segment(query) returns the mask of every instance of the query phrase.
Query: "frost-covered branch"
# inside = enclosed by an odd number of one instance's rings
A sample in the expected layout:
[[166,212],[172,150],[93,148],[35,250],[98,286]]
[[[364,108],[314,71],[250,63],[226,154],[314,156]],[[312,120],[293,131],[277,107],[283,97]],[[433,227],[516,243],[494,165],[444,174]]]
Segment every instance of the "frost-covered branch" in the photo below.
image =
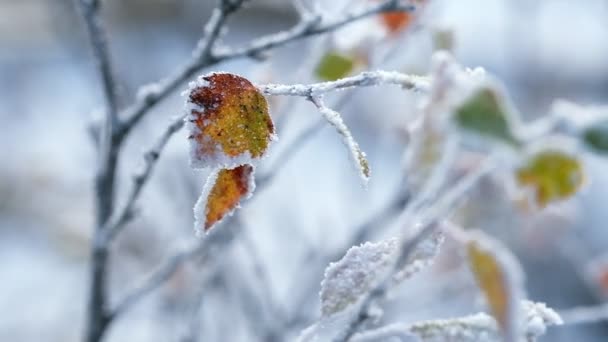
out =
[[191,59],[184,65],[167,78],[157,83],[150,84],[142,87],[138,93],[136,102],[131,106],[125,109],[123,115],[124,121],[120,126],[118,133],[121,137],[126,135],[144,116],[149,110],[161,100],[173,92],[176,88],[202,68],[221,62],[218,59],[212,56],[213,49],[230,15],[238,11],[246,0],[221,0],[218,6],[214,10],[209,20],[205,26],[203,38],[198,42],[196,47],[192,53]]
[[387,12],[413,12],[416,8],[410,1],[388,0],[375,5],[371,5],[367,8],[361,9],[330,21],[324,21],[321,14],[305,16],[303,21],[295,26],[290,30],[273,34],[260,38],[241,48],[231,49],[227,49],[224,51],[220,51],[214,56],[220,60],[224,60],[246,56],[255,56],[273,48],[285,45],[297,40],[333,31],[358,20],[371,16]]
[[[119,301],[111,316],[116,317],[124,312],[161,286],[186,262],[201,255],[201,253],[211,246],[215,246],[219,241],[220,245],[225,244],[232,240],[232,234],[228,237],[226,232],[232,230],[227,228],[237,229],[233,225],[239,222],[237,214],[231,217],[224,223],[226,229],[218,229],[213,233],[197,241],[173,255],[154,271],[137,287]],[[138,195],[132,196],[136,191],[140,192],[142,187],[146,184],[160,153],[171,135],[175,133],[183,124],[183,120],[179,118],[169,125],[152,148],[146,153],[154,155],[156,159],[146,159],[146,164],[144,169],[140,176],[145,175],[141,184],[136,182],[129,198],[133,198],[133,203],[137,199]],[[277,168],[271,168],[268,173],[257,176],[256,189],[258,193],[271,184],[277,174]],[[287,148],[292,154],[296,154],[299,148],[301,148],[308,139],[297,139]]]
[[360,148],[358,144],[353,137],[352,134],[342,119],[341,115],[337,112],[326,106],[322,98],[318,96],[311,96],[309,99],[317,108],[324,117],[336,130],[342,138],[345,145],[348,149],[354,162],[358,167],[361,179],[365,182],[366,184],[370,176],[370,168],[364,152]]
[[461,179],[428,210],[420,214],[417,220],[418,228],[412,232],[414,222],[406,210],[400,220],[400,226],[409,228],[403,236],[400,242],[399,252],[391,269],[380,282],[369,291],[364,298],[344,331],[334,341],[349,341],[350,339],[369,318],[369,310],[376,302],[384,299],[390,289],[392,283],[391,280],[394,274],[404,267],[416,247],[436,230],[440,226],[439,223],[454,207],[460,198],[467,192],[473,188],[473,186],[495,166],[493,158],[488,157],[482,164]]
[[[502,337],[496,321],[493,317],[485,313],[480,313],[458,318],[433,320],[406,324],[396,323],[355,335],[351,341],[360,342],[383,341],[389,338],[398,337],[401,341],[416,342],[453,341],[471,342],[476,341],[502,341]],[[535,341],[546,332],[547,327],[562,324],[562,320],[556,312],[542,303],[536,303],[524,300],[519,306],[525,319],[521,332],[526,341]]]
[[301,22],[289,30],[268,35],[260,38],[241,48],[225,49],[215,52],[213,48],[221,30],[230,14],[237,10],[237,6],[231,7],[230,11],[220,8],[214,11],[205,31],[215,33],[201,40],[194,51],[191,59],[170,76],[160,82],[142,87],[137,100],[133,105],[124,110],[125,121],[120,127],[120,136],[124,135],[154,106],[169,95],[181,84],[202,69],[236,58],[258,56],[263,53],[274,48],[283,46],[297,40],[326,33],[337,29],[360,19],[386,12],[405,11],[415,11],[415,6],[395,0],[388,0],[346,15],[340,18],[324,22],[321,15],[305,16]]
[[366,71],[354,76],[342,78],[338,80],[311,84],[298,84],[292,85],[276,84],[258,85],[258,87],[265,95],[282,96],[298,96],[307,98],[314,97],[318,97],[322,95],[340,90],[357,87],[366,87],[384,85],[396,85],[408,90],[421,91],[427,91],[431,82],[428,77],[405,74],[393,71],[388,71],[378,70],[376,71]]
[[106,240],[112,240],[122,229],[128,222],[134,213],[136,202],[144,186],[151,175],[160,155],[174,133],[180,130],[184,124],[184,115],[174,119],[165,129],[152,147],[147,150],[144,154],[144,165],[142,169],[133,176],[133,184],[123,208],[112,216],[104,230]]

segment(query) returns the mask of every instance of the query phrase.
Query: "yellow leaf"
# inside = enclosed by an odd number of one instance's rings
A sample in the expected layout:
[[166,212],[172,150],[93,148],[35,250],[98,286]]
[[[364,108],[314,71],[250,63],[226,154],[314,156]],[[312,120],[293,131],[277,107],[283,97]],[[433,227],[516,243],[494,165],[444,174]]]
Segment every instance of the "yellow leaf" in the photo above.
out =
[[497,242],[478,232],[477,237],[467,243],[467,254],[470,267],[481,290],[485,297],[492,314],[495,318],[503,334],[508,341],[515,341],[514,337],[519,335],[519,323],[516,310],[523,288],[521,281],[521,271],[519,266],[508,250]]
[[198,231],[202,230],[207,231],[238,207],[241,201],[250,196],[254,189],[254,169],[252,165],[245,164],[232,169],[222,169],[213,173],[209,178],[200,199],[195,206],[196,230]]
[[583,183],[584,177],[583,167],[578,159],[563,152],[558,150],[546,150],[538,153],[528,160],[527,163],[516,171],[516,179],[521,186],[527,186],[533,189],[536,201],[542,208],[551,202],[564,199],[570,197],[576,193]]
[[234,167],[262,157],[274,136],[274,126],[268,111],[268,107],[266,99],[253,84],[243,77],[227,73],[212,73],[202,77],[191,85],[188,95],[187,109],[189,113],[187,119],[190,132],[189,138],[191,142],[191,162],[194,167]]

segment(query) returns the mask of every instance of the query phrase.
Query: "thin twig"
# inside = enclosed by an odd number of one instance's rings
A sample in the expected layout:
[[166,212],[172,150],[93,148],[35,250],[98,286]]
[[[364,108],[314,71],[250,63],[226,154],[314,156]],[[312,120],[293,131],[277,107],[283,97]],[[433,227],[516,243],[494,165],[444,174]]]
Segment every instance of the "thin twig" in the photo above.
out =
[[[288,31],[271,34],[258,39],[241,48],[231,49],[215,52],[212,45],[210,50],[197,48],[193,53],[192,58],[169,77],[155,84],[142,87],[148,90],[131,106],[124,111],[125,122],[120,126],[119,135],[123,136],[139,122],[150,109],[173,92],[178,86],[200,70],[232,59],[249,56],[258,56],[264,52],[302,39],[332,31],[363,18],[391,11],[412,11],[416,8],[410,4],[404,4],[394,0],[387,0],[338,19],[323,23],[320,16],[308,17]],[[213,45],[219,34],[221,26],[234,11],[216,10],[208,24],[206,32],[217,32],[216,36],[211,36],[206,41]]]
[[[412,253],[419,244],[437,229],[442,218],[446,216],[454,207],[461,198],[476,185],[478,181],[495,167],[495,162],[493,156],[490,156],[478,167],[462,178],[433,206],[419,216],[417,231],[412,232],[411,229],[406,232],[401,239],[399,253],[391,269],[380,282],[369,291],[363,299],[356,312],[345,330],[333,341],[347,342],[369,318],[369,310],[376,302],[384,299],[390,288],[392,276],[406,264]],[[411,215],[403,215],[401,219],[401,226],[406,227],[410,226],[413,222]]]
[[118,135],[124,137],[144,116],[151,108],[171,93],[182,83],[199,70],[207,66],[221,62],[216,58],[212,54],[213,49],[228,18],[241,7],[245,0],[222,0],[219,6],[214,9],[210,18],[205,26],[203,38],[197,44],[197,46],[192,53],[192,58],[172,75],[156,84],[147,85],[142,87],[136,102],[124,111],[123,116],[126,118],[119,128]]
[[123,208],[113,216],[108,222],[104,230],[106,240],[110,241],[119,233],[132,217],[134,212],[136,202],[144,186],[148,181],[159,158],[164,148],[167,144],[172,136],[184,126],[184,114],[174,119],[165,129],[152,147],[147,150],[144,154],[144,166],[140,172],[136,173],[133,177],[133,185]]
[[[368,241],[372,232],[377,233],[381,233],[403,210],[410,200],[410,194],[406,191],[401,191],[380,209],[363,222],[349,230],[354,232],[349,239],[333,252],[329,253],[322,257],[318,264],[322,265],[322,269],[307,268],[311,270],[306,275],[297,280],[291,288],[295,289],[295,285],[302,286],[302,279],[309,280],[304,290],[295,303],[296,312],[292,312],[287,324],[287,328],[294,328],[303,323],[307,323],[309,318],[302,309],[312,298],[318,294],[319,277],[322,277],[324,270],[327,265],[340,259],[348,249],[352,247]],[[313,255],[309,255],[306,258],[307,261]],[[294,290],[288,292],[294,294]],[[311,251],[311,254],[316,252]]]
[[320,15],[315,16],[311,16],[288,31],[273,34],[260,38],[241,48],[233,49],[226,49],[215,54],[215,58],[222,61],[239,57],[250,56],[254,56],[276,47],[285,45],[295,41],[336,30],[348,24],[367,17],[387,12],[412,12],[417,8],[410,3],[404,4],[397,0],[388,0],[379,4],[371,5],[367,8],[348,14],[340,18],[324,23]]
[[366,71],[354,76],[346,77],[335,81],[331,81],[309,84],[297,84],[293,85],[273,84],[259,85],[258,87],[265,95],[282,96],[298,96],[307,98],[320,96],[330,92],[356,87],[366,87],[384,85],[398,85],[405,89],[417,91],[427,91],[431,81],[426,77],[421,76],[404,74],[399,72],[378,70],[375,71]]

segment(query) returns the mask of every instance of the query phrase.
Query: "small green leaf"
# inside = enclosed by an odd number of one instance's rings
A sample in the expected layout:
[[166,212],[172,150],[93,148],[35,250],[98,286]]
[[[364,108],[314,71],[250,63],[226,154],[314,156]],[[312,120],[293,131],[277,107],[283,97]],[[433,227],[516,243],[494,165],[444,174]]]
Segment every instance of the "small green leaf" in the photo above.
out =
[[583,184],[584,176],[583,168],[580,161],[573,157],[561,151],[555,150],[545,150],[533,156],[524,166],[517,170],[516,177],[520,185],[532,187],[534,191],[535,199],[542,208],[551,202],[572,197]]
[[315,73],[317,77],[323,80],[329,81],[333,81],[342,78],[346,76],[352,71],[355,66],[355,61],[352,57],[341,54],[334,52],[327,52],[322,58],[316,68]]
[[501,101],[498,94],[493,90],[489,88],[483,88],[476,92],[456,110],[455,117],[457,124],[464,129],[484,136],[501,140],[509,144],[517,146],[518,142],[512,132],[508,119],[508,114]]
[[588,127],[583,131],[582,138],[585,144],[589,146],[593,150],[601,154],[608,154],[608,121],[601,121],[597,123]]

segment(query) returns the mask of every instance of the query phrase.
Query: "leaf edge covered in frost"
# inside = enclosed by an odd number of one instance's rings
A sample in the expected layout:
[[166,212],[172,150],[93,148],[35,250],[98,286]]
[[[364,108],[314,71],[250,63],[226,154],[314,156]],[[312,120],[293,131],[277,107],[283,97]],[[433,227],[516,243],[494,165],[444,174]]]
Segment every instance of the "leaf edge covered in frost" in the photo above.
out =
[[[278,140],[275,130],[274,124],[270,115],[267,101],[265,97],[254,84],[247,79],[239,75],[227,72],[215,71],[200,76],[194,81],[190,82],[186,91],[182,92],[182,96],[186,97],[184,108],[184,120],[186,129],[188,133],[189,146],[190,166],[195,169],[206,168],[233,168],[245,164],[252,164],[256,161],[265,157],[268,149],[274,141]],[[254,155],[249,151],[245,151],[235,156],[230,156],[223,151],[220,143],[212,140],[209,136],[203,136],[201,129],[196,122],[201,121],[206,128],[209,124],[207,119],[200,117],[208,109],[203,105],[195,103],[193,97],[194,92],[204,88],[210,88],[212,85],[208,79],[217,76],[227,76],[225,75],[238,79],[242,87],[249,91],[254,91],[264,103],[264,110],[269,132],[262,152],[258,155]],[[210,144],[215,145],[208,155],[200,154],[201,144],[197,139],[197,136],[201,136]],[[220,104],[213,103],[211,110],[216,110]],[[232,94],[232,96],[236,96],[240,94]],[[215,101],[219,101],[216,97]]]
[[[467,232],[467,239],[466,243],[467,253],[467,259],[469,263],[471,271],[491,310],[497,321],[502,328],[505,341],[515,341],[516,336],[518,336],[520,328],[522,322],[519,319],[518,304],[525,296],[524,283],[524,274],[518,262],[511,252],[497,240],[480,231]],[[501,285],[505,291],[508,291],[505,306],[506,312],[502,313],[496,312],[497,308],[493,306],[492,298],[489,297],[489,289],[486,288],[480,279],[481,276],[473,263],[472,257],[472,253],[485,254],[492,257],[494,263],[499,267],[501,278]],[[505,322],[500,322],[499,317],[495,316],[504,314]]]
[[[203,189],[193,209],[194,215],[194,229],[197,236],[202,236],[219,224],[227,217],[231,216],[239,208],[241,203],[252,196],[256,186],[255,183],[255,167],[250,164],[243,164],[231,169],[214,169],[209,175],[203,187]],[[221,172],[234,170],[241,167],[249,167],[251,169],[247,175],[247,189],[246,193],[240,196],[236,204],[231,208],[218,220],[217,220],[210,225],[207,224],[207,207],[210,195],[217,182],[220,172]]]

